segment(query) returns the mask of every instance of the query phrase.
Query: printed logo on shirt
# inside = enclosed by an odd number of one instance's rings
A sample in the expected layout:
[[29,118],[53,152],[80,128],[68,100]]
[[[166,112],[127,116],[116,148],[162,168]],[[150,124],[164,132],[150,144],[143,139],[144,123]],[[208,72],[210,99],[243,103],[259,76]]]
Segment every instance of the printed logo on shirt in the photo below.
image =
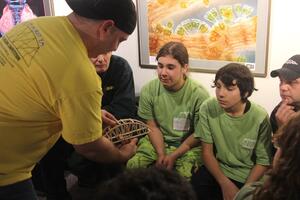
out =
[[114,89],[114,86],[107,86],[105,89],[105,91],[109,91]]
[[[10,56],[12,56],[18,61],[22,59],[23,59],[26,65],[30,66],[32,60],[42,46],[44,46],[45,42],[39,30],[32,24],[28,22],[24,22],[17,30],[10,32],[6,33],[3,38],[3,42],[1,45],[3,49],[3,52],[0,52],[3,55],[0,55],[1,59],[0,60],[2,65],[6,64],[4,58],[6,58]],[[13,67],[13,64],[6,62],[9,64]]]
[[252,139],[246,138],[244,138],[241,143],[241,145],[243,148],[250,149],[250,150],[254,149],[256,142],[257,141]]

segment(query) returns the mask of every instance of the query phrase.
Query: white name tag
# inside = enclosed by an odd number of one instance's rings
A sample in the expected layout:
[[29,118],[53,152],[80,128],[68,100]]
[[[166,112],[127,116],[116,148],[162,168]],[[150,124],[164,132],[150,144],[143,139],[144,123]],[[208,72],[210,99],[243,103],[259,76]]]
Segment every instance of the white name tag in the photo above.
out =
[[187,118],[174,118],[173,121],[173,129],[179,131],[188,131],[190,128],[190,120]]

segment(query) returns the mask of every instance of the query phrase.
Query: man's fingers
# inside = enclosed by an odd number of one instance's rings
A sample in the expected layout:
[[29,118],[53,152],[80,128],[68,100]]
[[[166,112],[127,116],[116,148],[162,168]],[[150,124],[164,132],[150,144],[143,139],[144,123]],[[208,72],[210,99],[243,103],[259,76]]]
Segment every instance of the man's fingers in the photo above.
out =
[[134,138],[132,139],[131,139],[130,143],[134,145],[136,145],[138,141],[138,138]]
[[110,114],[112,113],[107,112],[106,114],[109,119],[114,121],[118,121],[117,120],[114,116],[115,115]]
[[276,120],[279,126],[280,126],[285,123],[293,116],[295,112],[294,110],[294,106],[289,105],[285,102],[287,101],[283,101],[277,111],[275,115],[276,116]]

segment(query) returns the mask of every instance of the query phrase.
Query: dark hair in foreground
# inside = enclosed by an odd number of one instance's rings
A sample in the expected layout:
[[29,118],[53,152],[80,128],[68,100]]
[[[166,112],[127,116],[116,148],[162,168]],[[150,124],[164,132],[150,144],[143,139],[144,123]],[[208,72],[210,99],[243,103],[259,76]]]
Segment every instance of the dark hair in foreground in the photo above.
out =
[[291,119],[287,124],[280,128],[277,134],[275,134],[275,139],[278,143],[281,150],[281,154],[277,162],[275,167],[269,172],[270,178],[263,184],[262,188],[258,188],[256,193],[253,199],[256,200],[300,200],[300,115],[298,114],[295,118]]
[[156,57],[156,59],[157,61],[160,57],[171,56],[178,61],[181,65],[182,66],[189,63],[189,57],[188,52],[186,48],[183,43],[177,42],[168,42],[161,47]]
[[160,169],[153,167],[147,168],[135,169],[126,171],[105,184],[100,186],[94,200],[100,200],[104,199],[111,200],[196,200],[195,195],[193,190],[189,182],[188,182],[176,172],[164,169]]
[[253,91],[256,90],[254,86],[254,79],[252,74],[248,67],[244,65],[236,63],[231,63],[226,65],[218,70],[215,76],[214,85],[215,86],[218,80],[222,81],[226,87],[234,86],[234,85],[233,81],[236,80],[236,84],[238,87],[240,91],[241,99],[243,102],[246,102],[248,98],[252,95]]

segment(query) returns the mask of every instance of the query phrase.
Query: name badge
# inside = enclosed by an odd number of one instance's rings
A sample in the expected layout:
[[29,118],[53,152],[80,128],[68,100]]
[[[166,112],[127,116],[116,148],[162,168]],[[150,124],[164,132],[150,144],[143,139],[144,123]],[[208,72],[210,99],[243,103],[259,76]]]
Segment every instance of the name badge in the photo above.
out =
[[174,118],[173,121],[173,129],[179,131],[188,131],[190,128],[190,119],[186,118]]

